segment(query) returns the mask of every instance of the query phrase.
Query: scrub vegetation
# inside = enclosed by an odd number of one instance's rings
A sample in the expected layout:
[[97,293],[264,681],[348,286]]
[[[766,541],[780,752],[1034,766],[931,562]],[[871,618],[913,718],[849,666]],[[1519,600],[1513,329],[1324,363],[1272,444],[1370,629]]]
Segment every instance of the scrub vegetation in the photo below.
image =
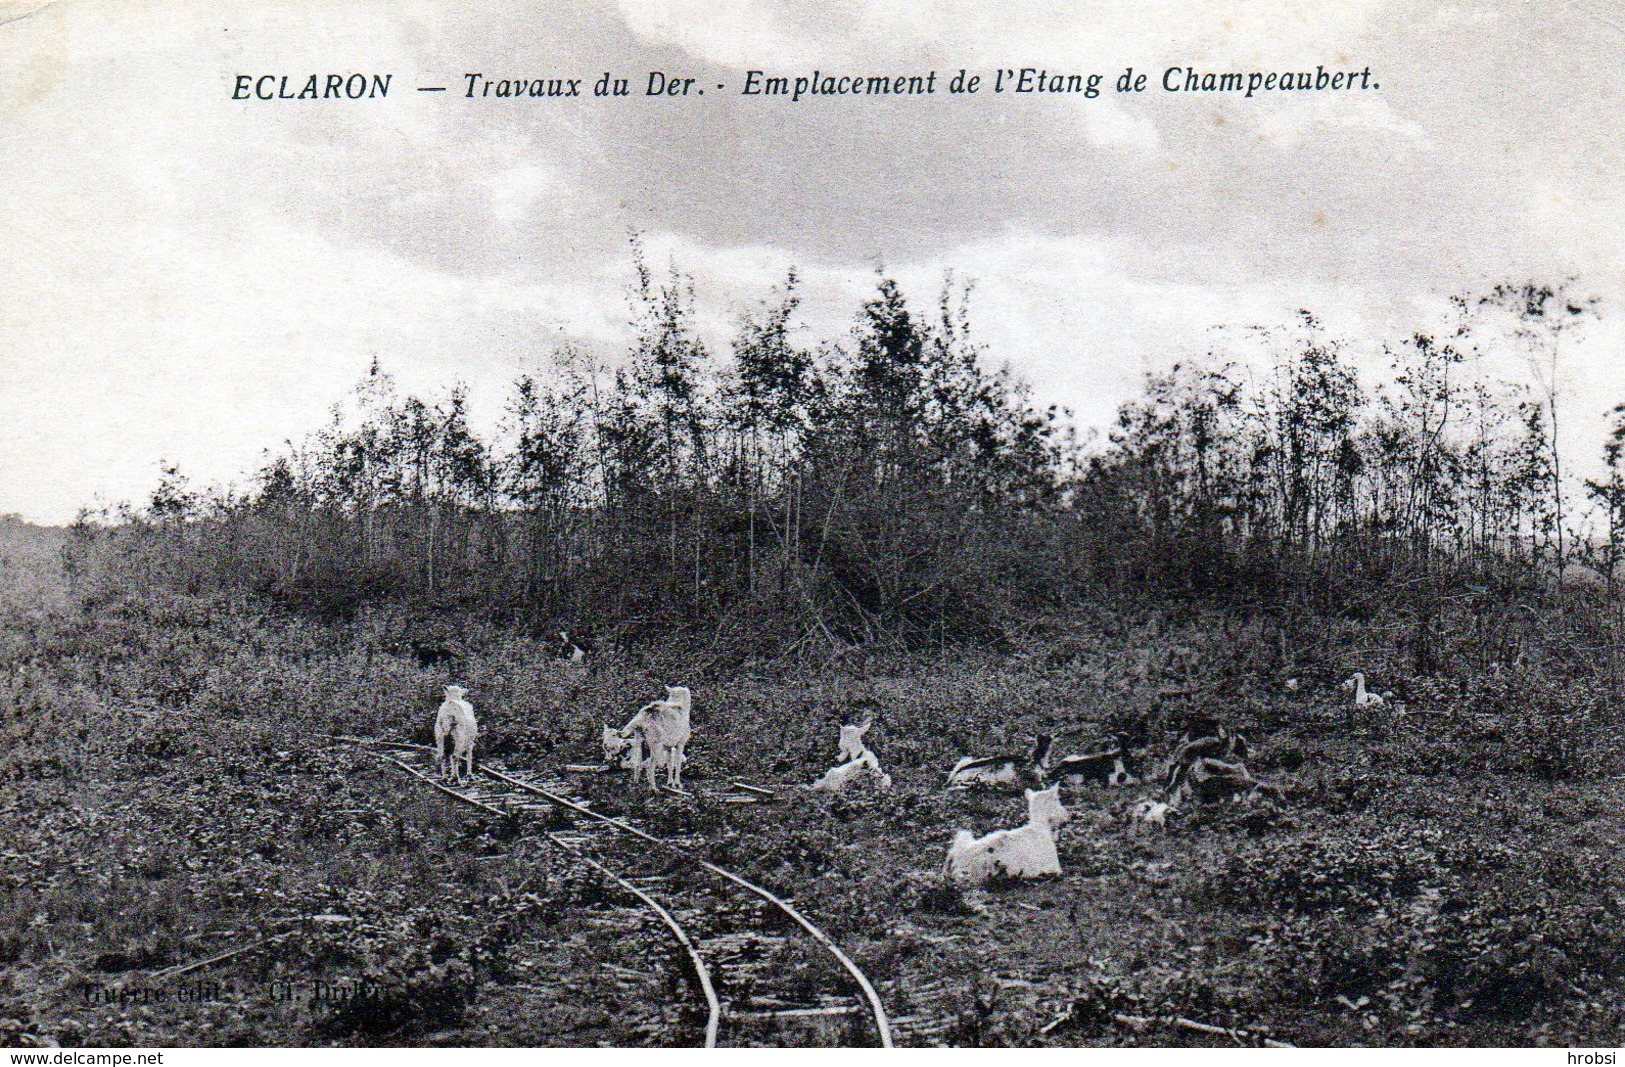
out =
[[[0,825],[0,1032],[17,1044],[688,1044],[696,1037],[680,960],[656,932],[608,926],[601,879],[325,737],[337,733],[426,743],[443,686],[463,684],[480,718],[480,758],[523,769],[598,763],[601,733],[672,683],[693,688],[692,798],[630,790],[623,772],[571,779],[597,808],[674,838],[792,898],[874,978],[906,1044],[1179,1044],[1233,1040],[1173,1019],[1301,1044],[1617,1044],[1625,1025],[1624,728],[1625,405],[1615,411],[1599,481],[1571,479],[1560,371],[1569,336],[1598,313],[1575,285],[1513,284],[1454,301],[1455,326],[1392,344],[1390,373],[1367,384],[1312,315],[1249,335],[1271,353],[1267,374],[1217,356],[1152,377],[1106,435],[1086,440],[981,352],[957,287],[924,314],[883,277],[847,339],[812,345],[798,326],[796,276],[743,318],[725,357],[699,342],[687,279],[657,276],[636,258],[634,345],[614,367],[562,351],[553,372],[516,381],[498,434],[475,433],[462,390],[433,401],[400,394],[376,365],[323,428],[272,456],[248,486],[199,492],[172,466],[148,501],[54,530],[0,522]],[[1284,803],[1191,805],[1159,829],[1126,816],[1156,785],[1066,792],[1060,877],[961,891],[939,876],[952,833],[1018,825],[1021,795],[942,789],[953,762],[1063,733],[1077,750],[1114,736],[1148,773],[1188,735],[1216,722],[1249,738],[1248,767],[1285,787]],[[874,719],[868,738],[894,788],[831,796],[795,792],[834,764],[838,724]],[[776,803],[726,805],[719,794],[733,778],[781,788]],[[1532,369],[1527,389],[1490,381],[1478,368],[1511,352]],[[1358,708],[1339,685],[1357,670],[1385,700]],[[592,645],[585,668],[558,661],[560,629]]]

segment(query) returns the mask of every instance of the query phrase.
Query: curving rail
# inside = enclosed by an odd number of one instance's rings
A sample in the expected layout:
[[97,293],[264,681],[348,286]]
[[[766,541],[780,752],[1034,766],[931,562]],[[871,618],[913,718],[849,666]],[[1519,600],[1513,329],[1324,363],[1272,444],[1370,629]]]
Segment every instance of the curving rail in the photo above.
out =
[[[828,935],[789,902],[761,886],[677,844],[653,835],[621,819],[592,810],[584,803],[555,789],[482,763],[474,776],[507,788],[493,795],[455,789],[401,760],[373,750],[380,748],[408,751],[433,752],[428,746],[344,735],[329,735],[336,740],[363,748],[386,763],[466,805],[506,818],[525,809],[513,803],[517,796],[537,797],[574,815],[579,823],[604,827],[642,842],[681,863],[703,870],[758,899],[795,924],[845,971],[859,991],[882,1048],[893,1048],[891,1022],[873,984],[852,959]],[[708,1006],[705,1047],[715,1047],[724,1011],[711,971],[697,942],[674,912],[649,893],[588,854],[581,844],[557,833],[546,833],[544,839],[599,872],[658,916],[684,951]],[[804,1016],[858,1010],[842,1008],[809,1011],[795,1010],[771,1014]],[[717,945],[734,943],[741,938],[750,939],[750,933],[734,932],[712,938]]]

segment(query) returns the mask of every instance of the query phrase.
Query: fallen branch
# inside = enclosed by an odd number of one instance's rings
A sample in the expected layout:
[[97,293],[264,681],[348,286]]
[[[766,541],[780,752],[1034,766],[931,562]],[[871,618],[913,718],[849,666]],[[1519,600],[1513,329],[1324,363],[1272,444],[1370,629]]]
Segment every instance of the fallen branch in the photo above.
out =
[[738,780],[733,780],[730,785],[734,788],[767,797],[775,797],[776,793],[772,790],[748,784]]
[[1137,1031],[1142,1030],[1153,1023],[1158,1023],[1205,1034],[1228,1037],[1240,1045],[1255,1041],[1266,1047],[1285,1048],[1295,1048],[1292,1044],[1272,1039],[1252,1031],[1223,1027],[1174,1016],[1155,1017],[1135,1016],[1116,1013],[1113,1017],[1116,1021]]
[[771,1018],[832,1016],[854,1014],[864,1010],[860,1004],[818,1007],[785,1009],[765,1011],[741,1011],[732,1013],[735,1017],[756,1018]]
[[600,965],[612,973],[625,977],[634,978],[642,980],[654,980],[657,976],[649,972],[644,972],[621,966],[605,961]]
[[339,734],[327,734],[327,736],[339,741],[367,746],[380,747],[411,751],[416,750],[424,750],[428,747],[414,744],[357,737]]
[[1039,1029],[1039,1034],[1045,1036],[1063,1024],[1071,1020],[1074,1016],[1073,1006],[1068,1005],[1061,1014]]

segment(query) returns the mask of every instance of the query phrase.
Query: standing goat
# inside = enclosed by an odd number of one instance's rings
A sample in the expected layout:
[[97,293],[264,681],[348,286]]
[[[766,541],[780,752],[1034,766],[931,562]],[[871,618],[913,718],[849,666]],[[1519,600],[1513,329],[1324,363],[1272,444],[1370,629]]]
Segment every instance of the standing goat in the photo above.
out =
[[448,685],[445,689],[445,699],[438,709],[435,725],[435,748],[437,765],[443,767],[445,776],[454,778],[460,785],[464,777],[458,769],[459,760],[466,767],[467,775],[472,778],[474,770],[474,748],[478,730],[472,705],[464,699],[466,691],[462,686]]
[[943,868],[944,877],[957,881],[981,883],[996,875],[1017,878],[1033,878],[1062,873],[1053,833],[1070,818],[1058,797],[1059,786],[1042,791],[1026,790],[1028,805],[1028,823],[1018,828],[995,831],[979,839],[966,829],[958,831],[952,841]]
[[641,708],[618,733],[623,738],[633,737],[643,755],[641,761],[633,763],[633,782],[637,781],[640,770],[646,768],[650,790],[659,791],[656,774],[658,768],[665,768],[667,788],[680,791],[685,746],[691,736],[690,722],[693,696],[686,686],[666,686],[666,700],[654,701]]

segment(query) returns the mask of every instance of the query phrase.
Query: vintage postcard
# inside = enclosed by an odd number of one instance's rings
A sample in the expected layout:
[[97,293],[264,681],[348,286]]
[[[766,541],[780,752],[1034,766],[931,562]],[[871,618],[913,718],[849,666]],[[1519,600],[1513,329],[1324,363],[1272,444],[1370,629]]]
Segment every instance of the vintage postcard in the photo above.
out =
[[[16,1063],[155,1063],[202,1048],[1560,1047],[1569,1064],[1614,1064],[1625,1027],[1625,313],[1622,290],[1625,12],[1616,2],[929,0],[502,0],[0,0],[0,1037]],[[149,1058],[90,1060],[60,1050],[111,1048]]]

